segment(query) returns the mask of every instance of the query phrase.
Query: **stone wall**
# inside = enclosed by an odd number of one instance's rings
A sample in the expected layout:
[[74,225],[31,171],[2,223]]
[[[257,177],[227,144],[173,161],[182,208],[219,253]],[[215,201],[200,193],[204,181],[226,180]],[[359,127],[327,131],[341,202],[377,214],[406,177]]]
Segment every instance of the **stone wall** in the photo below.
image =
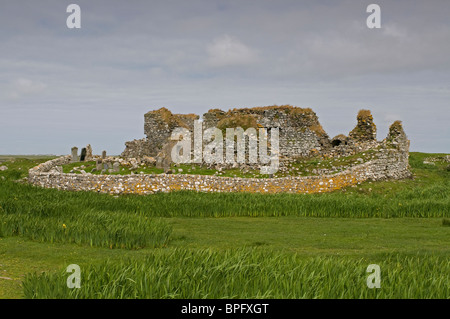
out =
[[145,156],[151,156],[154,154],[151,150],[151,145],[148,140],[149,139],[146,138],[142,139],[125,142],[126,148],[122,154],[121,155],[122,157],[129,158],[141,158]]
[[68,156],[64,156],[39,164],[38,166],[34,167],[29,170],[29,175],[38,175],[42,173],[46,173],[51,171],[55,169],[56,167],[64,165],[71,163],[72,157],[71,155],[66,155]]
[[[317,115],[310,108],[302,108],[285,105],[251,108],[233,109],[226,112],[218,109],[212,109],[203,115],[203,130],[213,127],[223,128],[227,127],[231,128],[242,127],[246,130],[248,127],[265,128],[269,131],[272,128],[280,128],[279,141],[281,155],[290,157],[301,156],[305,157],[311,155],[311,152],[324,151],[332,147],[328,136],[319,123]],[[157,156],[169,139],[173,130],[177,127],[187,128],[193,133],[194,120],[198,120],[200,116],[193,114],[174,114],[165,108],[149,112],[144,115],[144,129],[147,139],[126,142],[126,148],[121,156],[128,157],[136,157],[144,155],[151,156]],[[148,151],[142,150],[147,147]]]
[[[227,112],[221,113],[216,110],[211,111],[217,117],[219,121],[213,120],[213,116],[208,113],[202,116],[209,119],[205,126],[208,128],[209,123],[216,123],[217,127],[221,128],[221,123],[225,122],[227,127],[236,127],[239,123],[239,119],[250,116],[254,118],[255,128],[266,128],[268,132],[273,128],[279,128],[279,137],[280,155],[288,157],[306,157],[311,155],[311,152],[319,152],[324,151],[330,147],[329,137],[323,129],[315,112],[308,108],[301,108],[288,105],[282,106],[274,106],[251,108],[237,109],[233,109]],[[233,123],[232,119],[236,119],[236,123]]]
[[[288,105],[281,106],[272,106],[251,108],[233,109],[226,112],[218,109],[212,109],[203,115],[203,131],[214,126],[223,131],[224,143],[223,155],[227,153],[225,149],[228,143],[226,141],[226,129],[240,127],[244,129],[253,128],[257,130],[259,135],[259,129],[266,129],[268,140],[268,151],[272,152],[271,145],[271,136],[272,129],[279,129],[279,155],[281,163],[287,159],[292,159],[298,157],[307,157],[327,151],[331,146],[328,136],[322,128],[315,113],[310,108],[301,108]],[[259,165],[250,165],[248,160],[249,150],[249,144],[246,137],[245,148],[248,168],[256,169]],[[226,169],[235,165],[223,163],[215,167],[221,166]]]
[[30,170],[28,179],[29,183],[42,187],[73,191],[93,191],[112,194],[151,194],[159,192],[167,192],[181,190],[188,190],[204,192],[244,192],[277,193],[285,192],[292,193],[315,193],[328,192],[363,182],[367,180],[383,180],[407,178],[411,176],[407,160],[401,148],[393,146],[391,142],[387,141],[383,144],[385,148],[380,149],[378,158],[369,162],[358,165],[336,174],[331,175],[272,178],[236,178],[205,175],[169,174],[146,175],[142,174],[124,175],[65,174],[58,170],[53,169],[55,166],[70,162],[70,155],[44,163]]
[[[149,150],[145,155],[150,156],[156,156],[162,149],[170,137],[173,130],[178,127],[182,127],[190,129],[192,132],[194,124],[194,120],[198,120],[200,116],[193,114],[174,114],[164,107],[158,110],[149,112],[144,115],[144,132],[147,137],[147,141]],[[129,152],[130,157],[137,157],[136,154],[132,154]],[[126,156],[127,149],[124,152]]]
[[360,110],[357,116],[357,124],[355,128],[348,134],[350,138],[356,141],[365,141],[376,140],[376,125],[374,124],[372,115],[369,110]]
[[[320,155],[332,156],[347,156],[370,149],[376,148],[381,144],[376,139],[376,129],[371,112],[367,110],[362,110],[358,113],[356,127],[346,136],[341,134],[331,139],[323,129],[315,112],[308,108],[301,108],[288,105],[235,109],[227,111],[212,109],[203,115],[203,130],[213,127],[217,127],[225,132],[225,128],[232,128],[241,127],[245,130],[250,127],[257,128],[265,128],[270,135],[270,129],[279,128],[279,145],[281,160],[285,158],[290,159],[298,157],[308,157]],[[145,113],[145,119],[144,130],[147,137],[143,139],[126,142],[126,148],[122,155],[124,157],[158,156],[168,142],[173,130],[178,127],[188,128],[193,137],[193,122],[200,117],[194,114],[174,114],[165,108]]]

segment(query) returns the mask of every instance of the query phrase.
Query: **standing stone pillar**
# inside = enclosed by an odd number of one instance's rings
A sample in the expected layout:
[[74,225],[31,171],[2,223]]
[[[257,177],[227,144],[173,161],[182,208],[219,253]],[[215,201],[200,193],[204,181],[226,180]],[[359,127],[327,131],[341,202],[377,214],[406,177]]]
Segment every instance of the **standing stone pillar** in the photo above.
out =
[[96,169],[97,171],[101,171],[102,169],[102,161],[101,159],[97,159],[96,162]]
[[71,162],[74,163],[79,161],[78,154],[78,148],[76,147],[72,147],[71,152]]
[[83,162],[84,162],[86,158],[86,154],[87,152],[86,148],[82,148],[80,157],[80,161]]
[[102,153],[102,160],[106,159],[106,152],[105,149]]
[[86,156],[85,160],[88,161],[92,161],[93,159],[93,155],[92,148],[90,144],[89,143],[86,147]]

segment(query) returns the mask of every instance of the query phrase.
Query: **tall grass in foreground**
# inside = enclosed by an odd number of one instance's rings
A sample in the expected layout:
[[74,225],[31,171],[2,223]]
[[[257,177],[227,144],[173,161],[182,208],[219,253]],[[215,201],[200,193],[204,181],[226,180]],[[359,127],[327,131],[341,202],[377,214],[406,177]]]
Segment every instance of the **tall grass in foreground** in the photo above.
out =
[[[151,298],[155,299],[172,298],[337,298],[449,298],[450,262],[446,256],[424,255],[420,256],[390,255],[373,260],[357,259],[349,257],[312,257],[306,258],[295,254],[254,249],[238,249],[218,252],[209,250],[158,250],[151,253],[143,260],[123,260],[116,263],[108,262],[81,268],[81,289],[67,289],[66,281],[69,274],[64,271],[58,273],[28,274],[23,282],[25,298]],[[373,263],[379,264],[381,268],[381,289],[368,289],[366,282],[369,273],[366,273],[367,266]]]
[[[135,195],[127,195],[115,197],[110,195],[91,192],[78,192],[60,191],[53,189],[47,189],[0,180],[0,206],[5,207],[13,205],[28,207],[24,210],[31,210],[31,207],[39,207],[43,211],[47,210],[72,211],[75,207],[78,212],[90,211],[127,214],[128,217],[134,214],[150,217],[234,217],[243,216],[266,217],[292,216],[315,217],[385,218],[396,217],[450,217],[450,180],[426,186],[402,190],[392,195],[387,190],[385,194],[336,193],[324,194],[285,194],[233,193],[200,193],[189,191],[156,194],[147,196]],[[11,204],[12,199],[16,199],[17,203]]]
[[142,213],[127,214],[122,212],[95,210],[97,209],[81,209],[75,205],[68,205],[62,201],[40,200],[19,200],[15,197],[0,199],[0,237],[23,236],[32,240],[51,243],[55,242],[85,244],[101,247],[136,249],[146,247],[159,247],[164,245],[168,242],[172,229],[168,223],[159,219],[150,219]]

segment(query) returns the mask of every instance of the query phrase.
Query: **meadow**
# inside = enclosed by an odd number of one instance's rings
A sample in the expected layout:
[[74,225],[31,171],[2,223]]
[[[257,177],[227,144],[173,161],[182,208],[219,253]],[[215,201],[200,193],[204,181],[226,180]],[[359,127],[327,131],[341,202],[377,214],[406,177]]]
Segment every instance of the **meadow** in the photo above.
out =
[[[145,196],[133,195],[115,196],[90,192],[69,192],[38,188],[20,181],[29,169],[48,158],[8,158],[3,164],[9,169],[0,173],[0,298],[389,298],[449,298],[450,180],[449,164],[440,160],[443,154],[411,153],[410,162],[415,178],[393,182],[368,182],[327,194],[274,194],[174,192]],[[383,276],[382,289],[368,289],[366,285],[366,266],[375,263],[380,265]],[[71,263],[79,264],[82,270],[82,289],[68,289],[66,285],[67,274],[64,269]],[[434,164],[423,164],[428,157],[435,158]]]

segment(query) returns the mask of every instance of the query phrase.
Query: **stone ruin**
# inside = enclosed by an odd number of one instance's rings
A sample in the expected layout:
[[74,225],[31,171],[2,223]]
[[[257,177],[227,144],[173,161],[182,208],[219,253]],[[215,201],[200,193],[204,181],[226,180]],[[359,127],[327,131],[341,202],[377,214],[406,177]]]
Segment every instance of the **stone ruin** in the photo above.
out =
[[[249,128],[279,128],[280,170],[287,163],[303,159],[336,159],[347,158],[352,155],[370,153],[371,157],[368,161],[358,158],[356,162],[337,171],[324,169],[316,170],[309,176],[292,176],[286,173],[283,177],[255,178],[231,177],[188,174],[171,174],[171,151],[176,142],[170,139],[173,130],[178,127],[186,128],[192,133],[194,129],[194,121],[199,119],[199,115],[191,114],[181,115],[172,113],[164,108],[145,114],[145,138],[125,143],[126,148],[120,157],[106,156],[106,150],[100,155],[93,155],[90,145],[82,149],[83,161],[96,161],[96,170],[103,174],[81,173],[63,173],[62,166],[79,161],[78,148],[74,147],[71,154],[41,164],[29,170],[28,181],[32,184],[44,187],[78,191],[93,191],[114,194],[149,194],[182,190],[190,190],[206,192],[316,193],[331,191],[359,184],[365,181],[390,180],[412,177],[409,167],[409,141],[399,120],[390,125],[388,136],[380,142],[376,138],[376,128],[370,110],[361,110],[357,116],[357,124],[347,135],[341,134],[330,138],[319,123],[317,115],[310,108],[300,108],[287,105],[239,109],[225,111],[213,109],[203,115],[203,130],[213,127],[220,129],[241,127],[245,130]],[[134,169],[143,164],[165,169],[163,174],[108,175],[107,173],[118,173],[122,164]]]
[[[279,128],[279,145],[281,166],[285,163],[301,158],[321,157],[326,158],[349,156],[369,150],[376,150],[395,147],[402,158],[407,160],[409,155],[409,142],[399,120],[393,123],[385,140],[377,142],[376,135],[376,129],[371,112],[367,110],[360,110],[357,116],[357,124],[347,135],[339,134],[331,139],[322,127],[315,112],[309,108],[301,108],[288,105],[250,108],[234,109],[227,111],[212,109],[203,115],[203,131],[212,127],[216,127],[220,129],[241,127],[245,130],[250,127],[257,128],[266,128],[268,133],[271,128]],[[170,152],[174,144],[170,139],[172,131],[178,127],[187,128],[193,136],[194,121],[199,120],[200,116],[193,114],[174,114],[164,107],[160,109],[146,113],[144,117],[145,122],[144,126],[145,138],[131,141],[125,143],[126,147],[121,157],[128,158],[154,157],[156,162],[163,166],[170,166],[171,161]],[[215,169],[221,166],[227,167],[227,164],[215,165]]]
[[[330,143],[328,136],[319,124],[317,116],[311,109],[305,109],[289,106],[276,106],[247,109],[235,109],[225,112],[214,108],[203,115],[203,131],[214,126],[220,129],[241,127],[245,130],[250,127],[259,128],[280,128],[280,151],[282,155],[291,156],[308,156],[312,150],[320,150],[328,148]],[[122,154],[123,157],[157,156],[168,142],[172,132],[177,127],[187,128],[193,134],[194,121],[199,120],[199,116],[194,114],[174,114],[165,108],[146,113],[144,117],[145,122],[144,127],[146,138],[125,143],[126,148]]]

